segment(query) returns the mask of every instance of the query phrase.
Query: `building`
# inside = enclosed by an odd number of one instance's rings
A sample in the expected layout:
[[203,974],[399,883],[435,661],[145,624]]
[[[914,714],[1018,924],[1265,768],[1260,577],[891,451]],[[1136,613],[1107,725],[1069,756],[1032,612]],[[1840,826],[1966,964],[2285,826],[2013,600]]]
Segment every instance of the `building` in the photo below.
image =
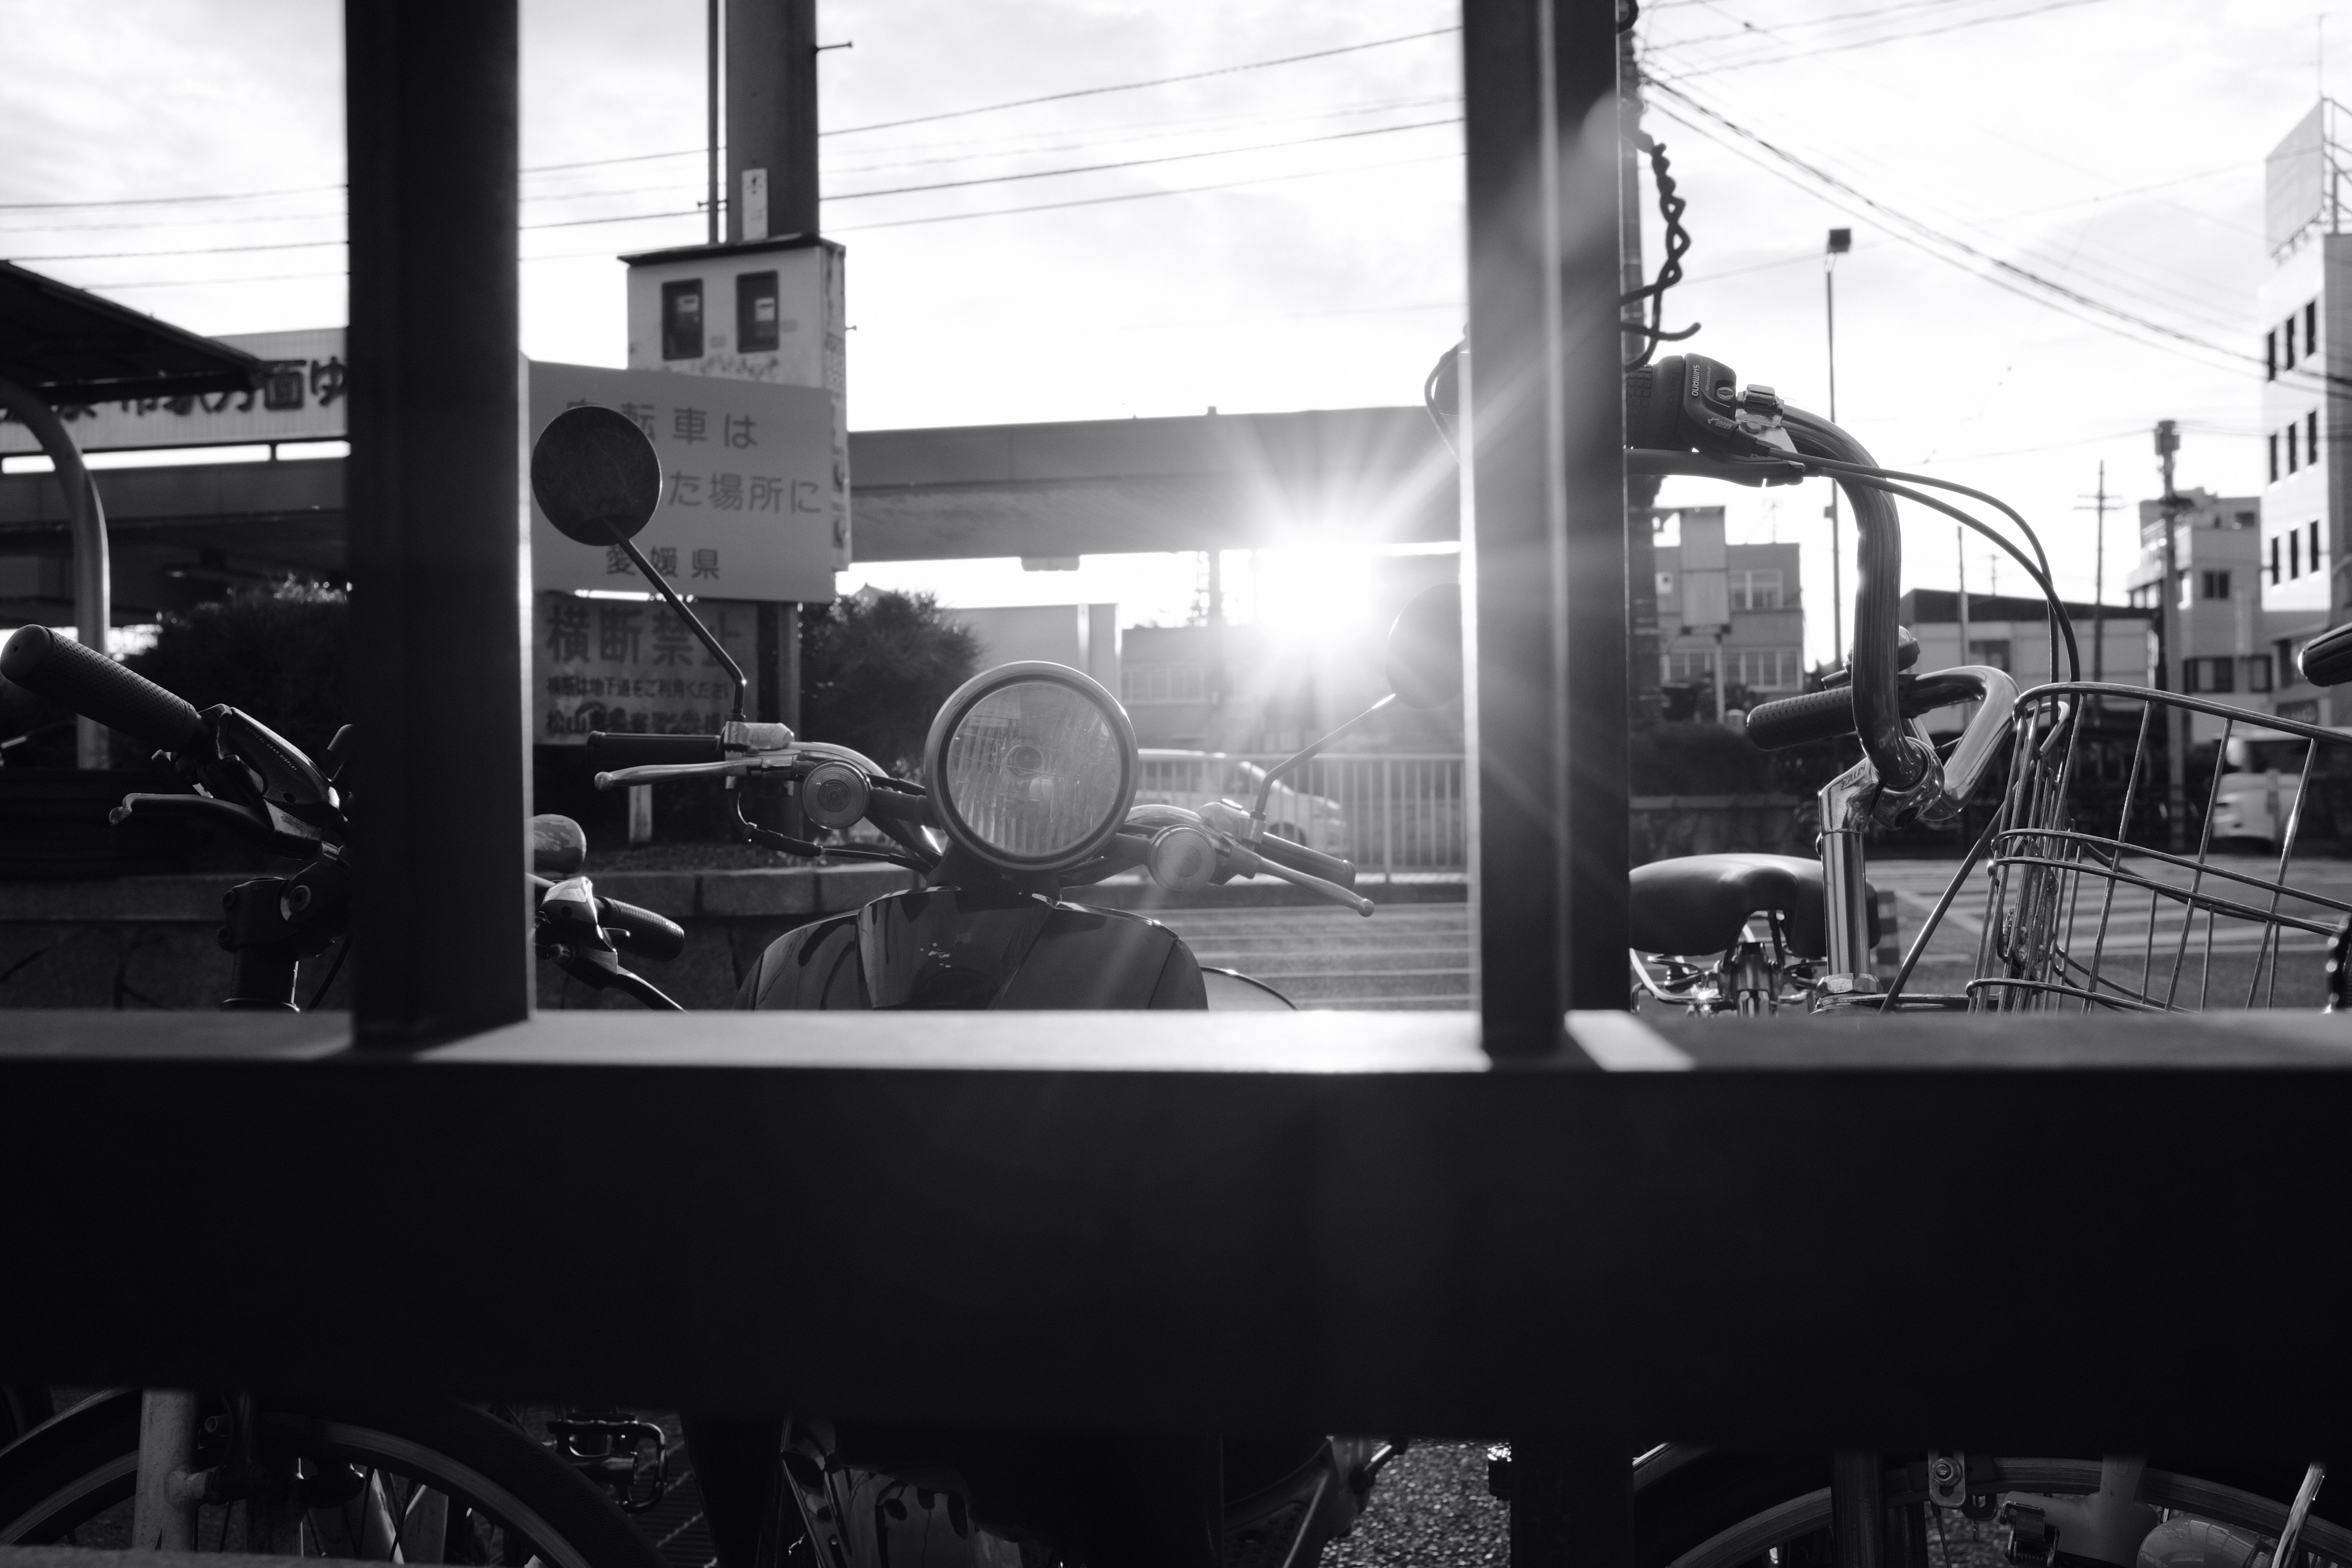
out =
[[[2021,690],[2068,676],[2063,666],[2053,673],[2050,654],[2046,601],[2038,595],[1968,595],[1968,647],[1961,648],[1958,595],[1952,590],[1921,588],[1904,594],[1898,603],[1898,622],[1916,637],[1921,648],[1915,670],[1932,671],[1964,665],[1987,665],[2010,674]],[[2107,605],[2103,613],[2088,603],[2068,602],[2063,605],[2080,653],[2085,680],[2103,670],[2105,679],[2120,684],[2147,685],[2153,665],[2152,609]],[[1973,704],[1928,714],[1926,724],[1934,734],[1956,733],[1973,711]]]
[[[2174,584],[2177,675],[2167,684],[2255,710],[2271,711],[2281,662],[2292,668],[2292,644],[2283,658],[2271,632],[2273,620],[2294,621],[2303,613],[2276,611],[2268,561],[2273,554],[2302,558],[2306,530],[2292,530],[2291,550],[2281,550],[2281,531],[2264,527],[2265,503],[2255,497],[2224,498],[2196,489],[2179,492],[2175,501]],[[2126,579],[2128,603],[2153,616],[2165,597],[2163,501],[2140,502],[2141,558]],[[2204,739],[2210,725],[2199,721],[2195,739]]]
[[976,637],[979,647],[978,668],[983,670],[1012,662],[1042,661],[1062,665],[1088,674],[1116,694],[1121,682],[1116,604],[1091,604],[957,608],[949,613]]
[[1718,685],[1726,709],[1745,708],[1759,700],[1798,692],[1804,686],[1804,623],[1801,595],[1801,547],[1794,543],[1727,544],[1723,542],[1724,508],[1696,507],[1654,513],[1654,527],[1676,524],[1676,542],[1655,545],[1654,568],[1661,680],[1668,691],[1667,712],[1713,719]]
[[2352,237],[2341,234],[2338,109],[2325,100],[2308,113],[2267,158],[2265,228],[2272,269],[2260,292],[2266,373],[2262,399],[2266,479],[2260,505],[2262,637],[2273,665],[2274,710],[2282,715],[2331,723],[2352,722],[2352,696],[2313,689],[2294,676],[2293,656],[2303,641],[2344,617],[2352,595],[2345,572],[2347,504],[2352,499],[2340,444],[2347,405],[2335,389],[2351,371],[2352,323]]

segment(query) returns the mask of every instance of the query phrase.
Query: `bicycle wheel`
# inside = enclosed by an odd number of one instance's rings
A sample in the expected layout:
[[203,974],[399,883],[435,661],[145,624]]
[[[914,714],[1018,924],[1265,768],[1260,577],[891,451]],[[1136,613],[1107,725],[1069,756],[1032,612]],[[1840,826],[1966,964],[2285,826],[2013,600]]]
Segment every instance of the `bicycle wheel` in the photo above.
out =
[[[1744,1455],[1674,1444],[1644,1457],[1635,1468],[1636,1541],[1640,1568],[1732,1568],[1760,1563],[1788,1565],[1828,1563],[1831,1509],[1828,1458]],[[2202,1521],[2233,1533],[2248,1563],[2258,1546],[2266,1552],[2284,1525],[2290,1503],[2236,1481],[2184,1473],[2150,1464],[2141,1476],[2137,1500],[2165,1514],[2168,1531],[2179,1521]],[[2101,1489],[2102,1462],[2096,1458],[1971,1457],[1969,1492],[2002,1500],[2089,1496]],[[2306,1521],[2301,1541],[2305,1563],[2352,1563],[2352,1532],[2315,1515]],[[1888,1468],[1883,1481],[1887,1508],[1929,1507],[1922,1464]],[[1933,1514],[1926,1520],[1927,1563],[1938,1565]],[[2277,1485],[2290,1499],[2298,1476],[2281,1476],[2255,1485]],[[2223,1551],[2208,1561],[2237,1555]]]
[[[301,1554],[427,1563],[567,1568],[661,1568],[652,1546],[591,1483],[522,1432],[478,1410],[454,1403],[387,1401],[359,1405],[258,1405],[252,1417],[254,1458],[295,1474]],[[134,1390],[95,1395],[0,1450],[0,1545],[59,1544],[116,1549],[130,1547],[142,1396]],[[249,1505],[232,1500],[198,1509],[195,1542],[201,1551],[246,1551]],[[198,1463],[218,1462],[200,1442]]]

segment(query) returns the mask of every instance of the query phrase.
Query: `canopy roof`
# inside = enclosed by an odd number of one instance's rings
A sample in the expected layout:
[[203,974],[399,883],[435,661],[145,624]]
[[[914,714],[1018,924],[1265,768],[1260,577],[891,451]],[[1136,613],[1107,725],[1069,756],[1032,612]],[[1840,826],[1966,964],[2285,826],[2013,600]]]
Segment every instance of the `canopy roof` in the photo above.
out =
[[0,376],[29,387],[54,405],[95,403],[130,397],[160,397],[239,390],[255,384],[263,362],[243,352],[9,263],[0,260]]

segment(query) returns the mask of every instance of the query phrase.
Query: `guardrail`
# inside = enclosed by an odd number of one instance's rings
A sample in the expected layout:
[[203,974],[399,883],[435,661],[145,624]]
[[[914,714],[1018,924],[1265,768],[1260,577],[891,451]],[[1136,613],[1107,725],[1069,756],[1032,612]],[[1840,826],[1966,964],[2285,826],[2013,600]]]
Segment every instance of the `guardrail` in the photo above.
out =
[[[1464,758],[1458,753],[1340,754],[1318,757],[1278,782],[1268,805],[1267,825],[1285,836],[1351,859],[1363,871],[1383,873],[1464,873],[1467,868],[1466,808],[1464,789]],[[1137,798],[1192,805],[1222,797],[1250,803],[1257,786],[1257,773],[1283,761],[1283,753],[1202,753],[1192,758],[1145,758]]]

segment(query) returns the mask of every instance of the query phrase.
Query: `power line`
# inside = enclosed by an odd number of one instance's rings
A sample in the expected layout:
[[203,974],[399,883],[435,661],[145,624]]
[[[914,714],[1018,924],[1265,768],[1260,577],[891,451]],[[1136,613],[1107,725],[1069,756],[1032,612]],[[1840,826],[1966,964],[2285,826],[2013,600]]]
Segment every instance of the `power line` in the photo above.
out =
[[835,195],[824,199],[845,201],[1126,169],[1297,146],[1360,139],[1416,130],[1462,124],[1462,117],[1455,117],[1272,142],[1046,170]]
[[[1231,148],[930,184],[868,192],[845,193],[825,200],[841,201],[1022,182],[1044,178],[1082,174],[1350,140],[1461,123],[1459,117]],[[320,248],[347,243],[342,238],[326,240],[139,250],[122,252],[48,254],[14,258],[28,262],[74,261]],[[522,231],[600,226],[695,216],[698,208],[539,222],[519,226]]]
[[2025,9],[1991,16],[1961,19],[1943,26],[1854,40],[1797,47],[1790,52],[1777,56],[1751,57],[1711,65],[1703,64],[1683,70],[1683,77],[1692,78],[1788,62],[1916,38],[1937,36],[1956,31],[2105,2],[2102,0],[2048,0]]
[[1296,55],[1118,84],[1076,89],[824,132],[826,136],[846,135],[932,122],[1024,107],[1198,80],[1364,51],[1460,32],[1459,24],[1399,36]]
[[[2252,354],[2229,350],[2189,332],[2124,310],[1988,252],[1964,239],[1945,233],[1887,205],[1697,100],[1667,81],[1645,74],[1645,85],[1842,195],[1889,219],[1917,237],[1895,236],[1936,254],[1932,245],[1949,247],[2006,276],[1989,279],[2006,287],[2011,279],[2129,326],[2237,363],[2258,363]],[[1702,128],[1662,103],[1660,108],[1690,129],[1705,133]]]
[[[1336,47],[1136,81],[1081,89],[824,132],[823,136],[838,136],[969,117],[1023,107],[1129,91],[1263,69],[1370,50],[1459,32],[1459,24]],[[181,196],[47,202],[0,203],[0,211],[60,210],[259,200],[278,196],[343,191],[347,186],[339,184]],[[708,148],[697,147],[673,151],[528,166],[518,172],[530,174],[704,155]]]

